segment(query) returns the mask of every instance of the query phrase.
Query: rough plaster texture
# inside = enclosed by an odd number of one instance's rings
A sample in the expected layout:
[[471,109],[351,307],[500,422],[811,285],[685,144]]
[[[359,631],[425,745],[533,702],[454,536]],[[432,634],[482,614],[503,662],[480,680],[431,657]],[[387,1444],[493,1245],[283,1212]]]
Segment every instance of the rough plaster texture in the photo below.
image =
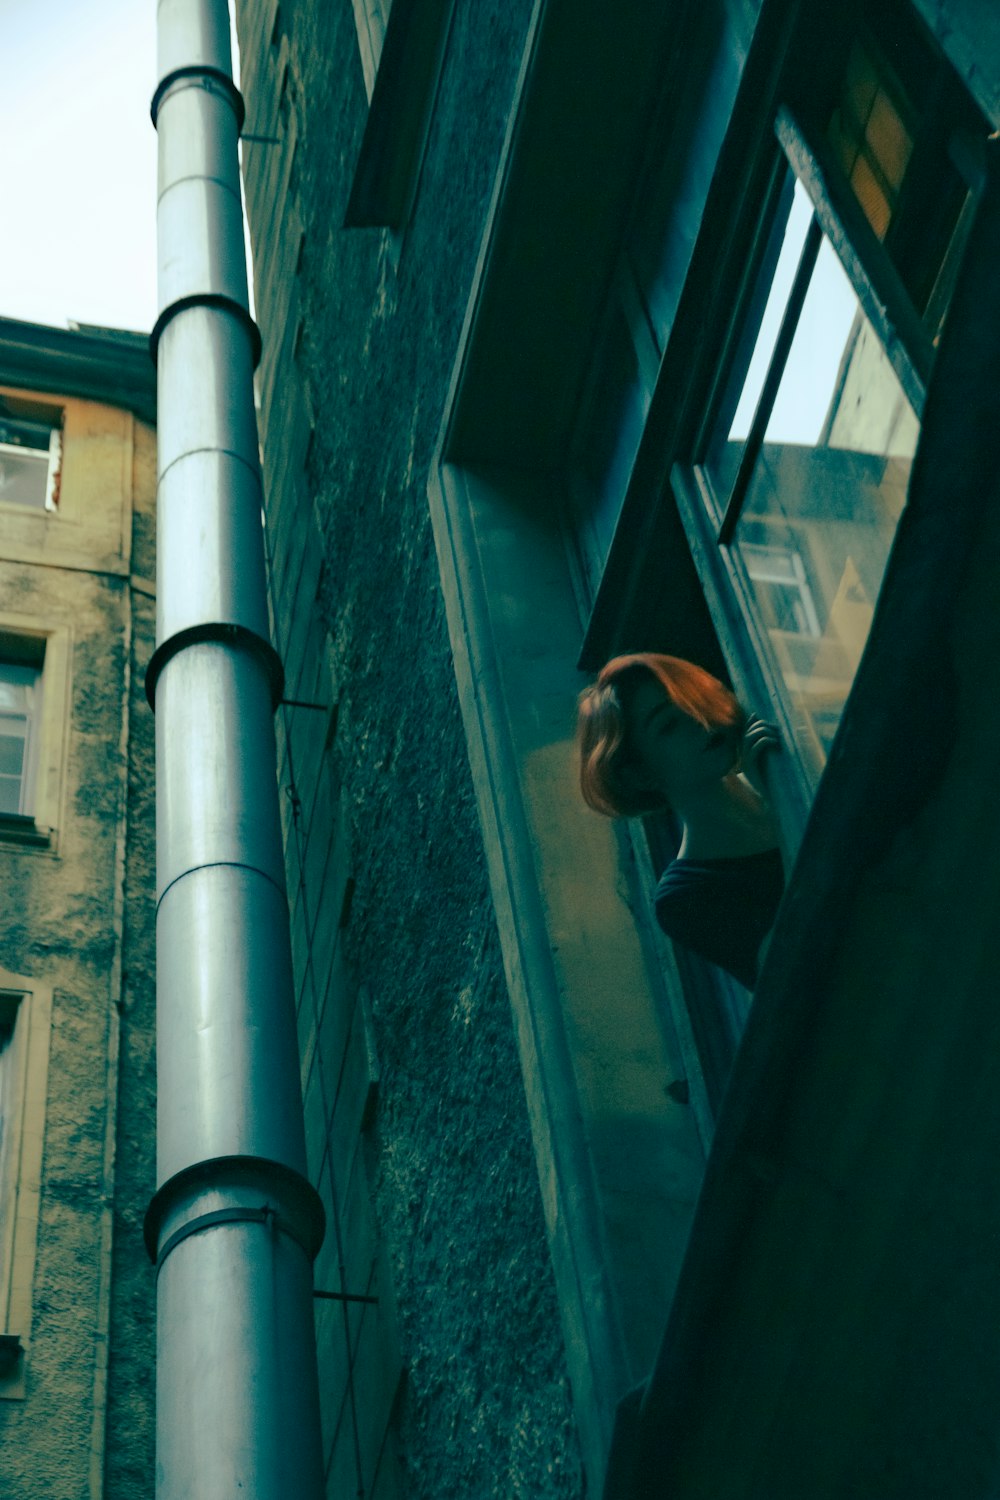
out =
[[[132,626],[121,991],[119,1006],[120,1038],[114,1208],[113,1275],[111,1294],[105,1470],[105,1500],[147,1500],[154,1488],[155,1282],[142,1237],[143,1216],[155,1186],[155,870],[154,720],[144,692],[144,673],[155,644],[155,598],[135,587],[132,592]],[[144,580],[155,577],[155,435],[137,427],[132,542],[132,574]]]
[[[123,789],[129,774],[131,811],[138,819],[147,816],[145,725],[132,747],[122,731],[132,593],[127,576],[131,529],[126,521],[112,544],[111,522],[132,495],[131,420],[91,403],[81,403],[66,426],[78,436],[72,467],[99,499],[104,524],[91,539],[84,524],[60,535],[57,517],[39,550],[49,562],[0,562],[0,585],[5,611],[72,633],[63,792],[55,850],[21,849],[0,844],[0,952],[5,967],[54,987],[40,1219],[25,1400],[0,1401],[0,1493],[4,1500],[95,1500],[103,1494],[129,1500],[152,1493],[152,1468],[148,1445],[152,1392],[152,1278],[134,1281],[130,1319],[117,1318],[117,1333],[123,1340],[117,1379],[142,1391],[127,1420],[109,1428],[113,1458],[104,1488],[102,1474],[109,1278],[108,1210],[113,1197],[118,1216],[130,1212],[137,1191],[129,1174],[116,1192],[108,1148],[115,1122],[119,983],[123,911],[120,901]],[[137,853],[146,835],[133,828],[127,919],[133,948],[148,946],[152,929],[150,866]],[[126,1091],[120,1125],[138,1142],[148,1128],[151,1137],[136,1149],[136,1163],[152,1148],[151,1077],[146,1074]],[[134,484],[139,503],[151,512],[155,485],[150,468],[151,432],[136,434]],[[119,1251],[115,1262],[125,1283],[145,1257],[140,1243]],[[149,1050],[137,1035],[151,1024],[149,1015],[136,1013],[132,1046]],[[144,601],[137,595],[140,642],[150,637]],[[129,728],[138,723],[134,682]],[[52,566],[54,536],[61,564]]]
[[[573,1496],[582,1486],[555,1296],[513,1030],[460,720],[427,507],[426,484],[529,14],[527,2],[458,6],[414,214],[401,246],[380,231],[339,228],[367,109],[351,6],[296,5],[286,20],[299,142],[293,170],[305,235],[297,294],[304,324],[294,360],[309,390],[315,428],[307,469],[323,546],[310,587],[328,635],[329,674],[304,666],[340,696],[335,738],[297,773],[297,795],[307,808],[327,780],[338,790],[337,846],[355,884],[338,960],[369,992],[381,1077],[378,1108],[368,1135],[367,1166],[397,1304],[404,1379],[396,1407],[403,1492],[410,1496]],[[280,260],[250,193],[258,298],[265,341],[283,338],[285,327],[268,325],[264,309],[280,300],[269,282]],[[271,44],[273,7],[237,6],[245,50]],[[276,520],[275,551],[302,566],[285,510]],[[278,618],[278,636],[296,638],[308,629],[297,610]],[[269,101],[247,92],[251,119],[268,119]],[[325,650],[321,632],[290,652],[296,658]]]

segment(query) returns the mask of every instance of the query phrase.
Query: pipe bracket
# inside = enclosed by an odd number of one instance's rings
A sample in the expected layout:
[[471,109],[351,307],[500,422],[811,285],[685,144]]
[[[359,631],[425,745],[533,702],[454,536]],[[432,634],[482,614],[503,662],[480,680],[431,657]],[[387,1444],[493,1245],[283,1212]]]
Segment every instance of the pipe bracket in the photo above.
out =
[[155,1272],[157,1276],[170,1253],[181,1242],[193,1235],[223,1223],[272,1223],[274,1228],[301,1243],[292,1223],[269,1206],[258,1207],[237,1206],[207,1212],[189,1221],[168,1237],[158,1254],[155,1263]]
[[[272,1223],[276,1229],[294,1239],[312,1262],[322,1245],[326,1224],[325,1211],[318,1193],[300,1173],[282,1163],[250,1156],[212,1158],[183,1169],[159,1188],[151,1200],[144,1222],[144,1242],[157,1274],[171,1251],[188,1237],[222,1223]],[[274,1203],[228,1205],[193,1216],[168,1235],[161,1247],[160,1234],[172,1211],[198,1191],[237,1191],[251,1187],[274,1199]]]
[[250,336],[252,355],[252,365],[255,370],[259,364],[262,353],[262,337],[258,326],[246,307],[231,297],[218,293],[196,293],[176,299],[163,309],[157,318],[149,337],[149,349],[152,360],[156,363],[160,338],[168,323],[178,314],[194,307],[206,307],[232,313],[244,324]]
[[273,709],[277,709],[284,693],[284,669],[280,658],[272,645],[255,632],[241,625],[229,622],[204,622],[175,632],[154,651],[145,674],[145,691],[150,706],[155,712],[155,694],[158,678],[167,662],[189,646],[213,642],[243,649],[260,661],[270,684]]
[[218,85],[226,95],[236,115],[238,132],[242,132],[246,114],[243,96],[231,77],[221,69],[206,64],[195,64],[176,68],[168,73],[158,84],[153,94],[150,109],[151,120],[155,128],[160,106],[166,94],[174,84],[185,78],[205,80],[206,86]]

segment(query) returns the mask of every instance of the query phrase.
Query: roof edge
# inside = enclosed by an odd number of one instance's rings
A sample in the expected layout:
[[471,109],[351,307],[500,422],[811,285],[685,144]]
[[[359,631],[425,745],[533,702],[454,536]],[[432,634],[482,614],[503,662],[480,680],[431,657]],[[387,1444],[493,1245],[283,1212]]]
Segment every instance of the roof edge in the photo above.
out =
[[156,370],[149,352],[148,335],[87,325],[65,329],[0,317],[0,383],[26,387],[39,392],[75,396],[130,410],[144,422],[156,425]]

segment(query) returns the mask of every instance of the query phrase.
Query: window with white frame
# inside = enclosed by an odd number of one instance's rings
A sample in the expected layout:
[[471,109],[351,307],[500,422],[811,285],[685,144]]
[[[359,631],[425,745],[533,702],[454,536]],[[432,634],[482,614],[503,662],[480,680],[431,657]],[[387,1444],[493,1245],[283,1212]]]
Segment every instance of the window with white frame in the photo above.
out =
[[0,659],[0,815],[30,816],[33,812],[41,711],[42,675],[41,662],[25,662]]
[[56,409],[0,395],[0,502],[51,512],[57,510],[62,456],[61,413]]
[[60,813],[70,653],[70,631],[64,627],[53,628],[31,617],[0,613],[0,840],[5,844],[54,848]]

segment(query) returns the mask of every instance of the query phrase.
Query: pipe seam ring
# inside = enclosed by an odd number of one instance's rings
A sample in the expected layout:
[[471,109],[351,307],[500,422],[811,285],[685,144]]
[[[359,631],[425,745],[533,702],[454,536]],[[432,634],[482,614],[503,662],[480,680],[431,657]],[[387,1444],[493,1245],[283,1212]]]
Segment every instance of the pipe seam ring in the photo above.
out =
[[[157,1275],[170,1252],[186,1238],[222,1223],[273,1223],[274,1228],[296,1241],[312,1263],[322,1245],[326,1228],[326,1214],[318,1193],[298,1171],[280,1162],[252,1156],[231,1156],[208,1159],[181,1170],[156,1191],[146,1212],[143,1229],[145,1245]],[[221,1186],[237,1190],[251,1186],[274,1197],[274,1204],[229,1206],[196,1215],[170,1234],[161,1247],[158,1241],[162,1227],[176,1201],[201,1188],[210,1191]]]
[[160,339],[165,328],[176,315],[195,307],[205,307],[232,313],[244,324],[250,336],[253,368],[258,368],[262,353],[262,338],[259,327],[247,309],[236,299],[222,293],[205,292],[190,294],[172,301],[161,312],[157,318],[149,338],[149,350],[152,361],[156,363]]
[[158,83],[151,100],[150,113],[153,124],[157,128],[158,113],[165,95],[175,83],[183,79],[204,79],[209,86],[214,83],[220,86],[232,105],[236,116],[238,132],[242,132],[245,121],[246,112],[244,98],[229,74],[209,64],[194,64],[179,67],[171,71]]
[[150,707],[155,711],[155,695],[158,678],[167,663],[187,647],[204,643],[220,643],[232,648],[243,649],[262,664],[271,687],[272,707],[276,711],[284,693],[284,669],[280,658],[271,643],[247,627],[231,622],[210,622],[193,625],[175,632],[155,650],[145,673],[145,691]]
[[221,1224],[238,1223],[259,1223],[266,1226],[270,1223],[274,1230],[285,1234],[299,1244],[302,1249],[306,1248],[292,1221],[279,1213],[269,1205],[260,1207],[238,1206],[207,1212],[189,1221],[168,1237],[158,1254],[154,1266],[154,1273],[157,1277],[170,1253],[187,1238]]
[[253,476],[258,492],[256,502],[259,508],[263,509],[261,497],[262,489],[259,463],[248,460],[246,456],[234,449],[215,445],[206,445],[200,447],[186,448],[171,459],[158,475],[157,482],[157,501],[159,501],[159,493],[165,479],[179,464],[192,457],[202,456],[206,454],[228,458],[240,464]]
[[180,874],[173,877],[156,898],[156,910],[157,916],[168,893],[184,879],[207,870],[232,869],[245,871],[267,882],[283,900],[287,901],[287,890],[284,884],[279,884],[264,868],[239,861],[218,859],[186,867]]

